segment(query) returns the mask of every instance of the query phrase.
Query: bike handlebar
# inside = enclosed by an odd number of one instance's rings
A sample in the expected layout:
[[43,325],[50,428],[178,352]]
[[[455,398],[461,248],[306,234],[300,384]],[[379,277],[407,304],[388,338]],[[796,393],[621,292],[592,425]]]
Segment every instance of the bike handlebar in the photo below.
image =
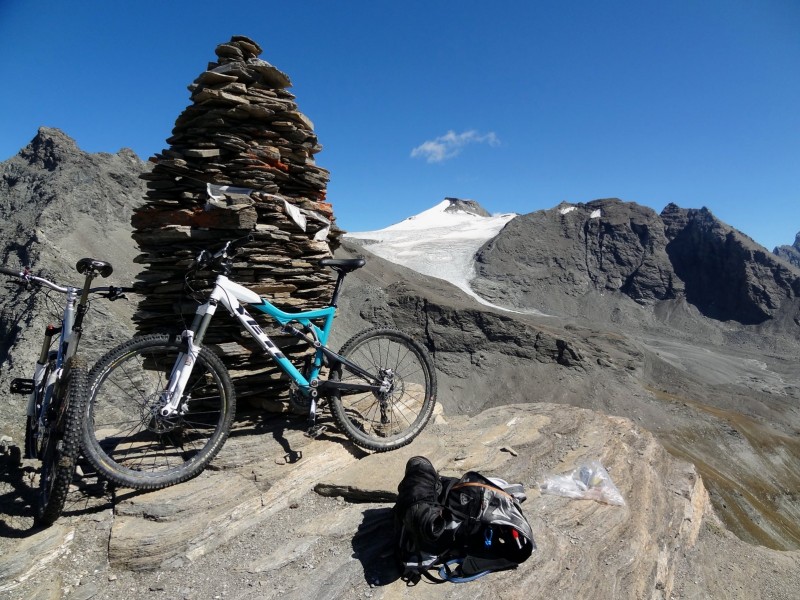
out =
[[[61,293],[68,293],[69,287],[65,286],[61,286],[44,278],[32,275],[25,270],[22,271],[0,266],[0,273],[20,279],[19,283],[33,283],[50,288]],[[126,297],[124,292],[132,292],[135,288],[116,286],[103,286],[89,289],[88,293],[99,293],[108,292],[106,298],[112,301]]]
[[251,234],[246,236],[226,242],[222,248],[212,254],[210,250],[203,249],[196,257],[190,269],[190,271],[196,268],[201,268],[221,259],[226,259],[235,255],[237,250],[255,239]]
[[68,288],[57,284],[46,279],[32,275],[26,271],[15,270],[4,267],[0,267],[0,272],[7,275],[16,277],[21,280],[19,283],[34,283],[48,287],[62,293],[67,293]]

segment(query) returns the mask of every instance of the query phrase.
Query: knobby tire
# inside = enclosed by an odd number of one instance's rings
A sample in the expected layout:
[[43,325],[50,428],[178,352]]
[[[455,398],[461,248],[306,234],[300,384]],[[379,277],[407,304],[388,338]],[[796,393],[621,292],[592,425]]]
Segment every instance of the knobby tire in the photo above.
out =
[[102,357],[90,373],[90,395],[86,406],[83,433],[83,447],[86,457],[103,477],[116,484],[136,489],[155,490],[180,483],[198,475],[217,454],[227,438],[235,412],[235,394],[229,374],[222,362],[210,349],[203,347],[194,366],[181,403],[184,415],[162,419],[157,413],[161,392],[166,386],[178,355],[185,346],[180,339],[164,335],[147,335],[125,342]]
[[56,383],[48,411],[49,415],[46,432],[41,446],[40,455],[42,463],[36,507],[35,522],[40,525],[49,525],[55,522],[62,513],[74,474],[81,447],[81,424],[85,399],[88,391],[88,375],[86,362],[76,354],[67,362],[61,380]]

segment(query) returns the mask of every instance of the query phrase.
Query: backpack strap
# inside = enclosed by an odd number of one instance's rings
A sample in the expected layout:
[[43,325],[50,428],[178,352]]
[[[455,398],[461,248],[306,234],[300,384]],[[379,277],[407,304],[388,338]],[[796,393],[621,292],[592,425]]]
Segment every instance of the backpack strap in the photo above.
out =
[[442,579],[439,583],[446,581],[454,583],[464,583],[473,581],[492,572],[491,569],[482,571],[469,576],[464,576],[461,567],[465,559],[457,558],[446,562],[439,568],[439,575]]
[[455,485],[450,489],[455,490],[464,487],[479,487],[488,489],[496,493],[502,494],[509,497],[513,500],[515,500],[514,496],[500,488],[482,483],[478,482],[466,482],[462,483],[459,483]]
[[438,569],[438,573],[435,567],[419,571],[411,575],[406,575],[402,577],[408,587],[416,586],[423,577],[431,583],[438,584],[447,582],[456,583],[466,583],[477,579],[492,572],[491,569],[482,571],[466,577],[462,572],[461,566],[464,561],[464,558],[456,558],[444,562]]
[[[437,567],[438,566],[430,565],[432,566],[416,569],[412,571],[406,571],[400,578],[405,582],[407,587],[412,587],[417,585],[423,577],[431,583],[438,584],[444,583],[450,579],[443,577],[438,577],[431,572],[437,572]],[[444,567],[443,565],[438,571],[440,574]]]

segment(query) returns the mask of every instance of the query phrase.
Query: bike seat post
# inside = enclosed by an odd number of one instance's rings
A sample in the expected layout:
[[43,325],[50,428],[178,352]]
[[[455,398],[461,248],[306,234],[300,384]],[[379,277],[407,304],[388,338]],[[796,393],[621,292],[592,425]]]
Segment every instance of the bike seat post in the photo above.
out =
[[333,294],[329,305],[335,308],[338,306],[338,299],[344,278],[347,273],[363,267],[366,261],[362,258],[354,259],[321,259],[318,264],[322,267],[328,267],[337,272],[337,279],[334,288]]
[[97,273],[92,269],[86,270],[84,284],[81,296],[81,303],[85,303],[87,301],[91,284]]
[[337,279],[335,284],[334,289],[330,303],[330,306],[338,307],[338,299],[339,295],[345,276],[345,272],[338,269],[334,269],[337,273]]
[[77,305],[76,316],[72,329],[79,337],[82,331],[82,324],[85,314],[88,309],[88,300],[91,284],[97,273],[93,268],[90,268],[85,271],[85,280],[81,295]]

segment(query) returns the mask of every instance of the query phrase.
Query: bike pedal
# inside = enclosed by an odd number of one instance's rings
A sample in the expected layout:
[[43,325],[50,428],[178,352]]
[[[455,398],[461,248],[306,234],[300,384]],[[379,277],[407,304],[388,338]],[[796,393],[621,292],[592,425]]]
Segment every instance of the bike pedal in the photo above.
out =
[[11,381],[10,385],[10,389],[11,393],[25,395],[30,395],[34,390],[35,385],[34,380],[30,379],[15,378]]
[[322,435],[327,429],[327,425],[316,425],[309,428],[305,434],[305,436],[311,438],[315,439]]

